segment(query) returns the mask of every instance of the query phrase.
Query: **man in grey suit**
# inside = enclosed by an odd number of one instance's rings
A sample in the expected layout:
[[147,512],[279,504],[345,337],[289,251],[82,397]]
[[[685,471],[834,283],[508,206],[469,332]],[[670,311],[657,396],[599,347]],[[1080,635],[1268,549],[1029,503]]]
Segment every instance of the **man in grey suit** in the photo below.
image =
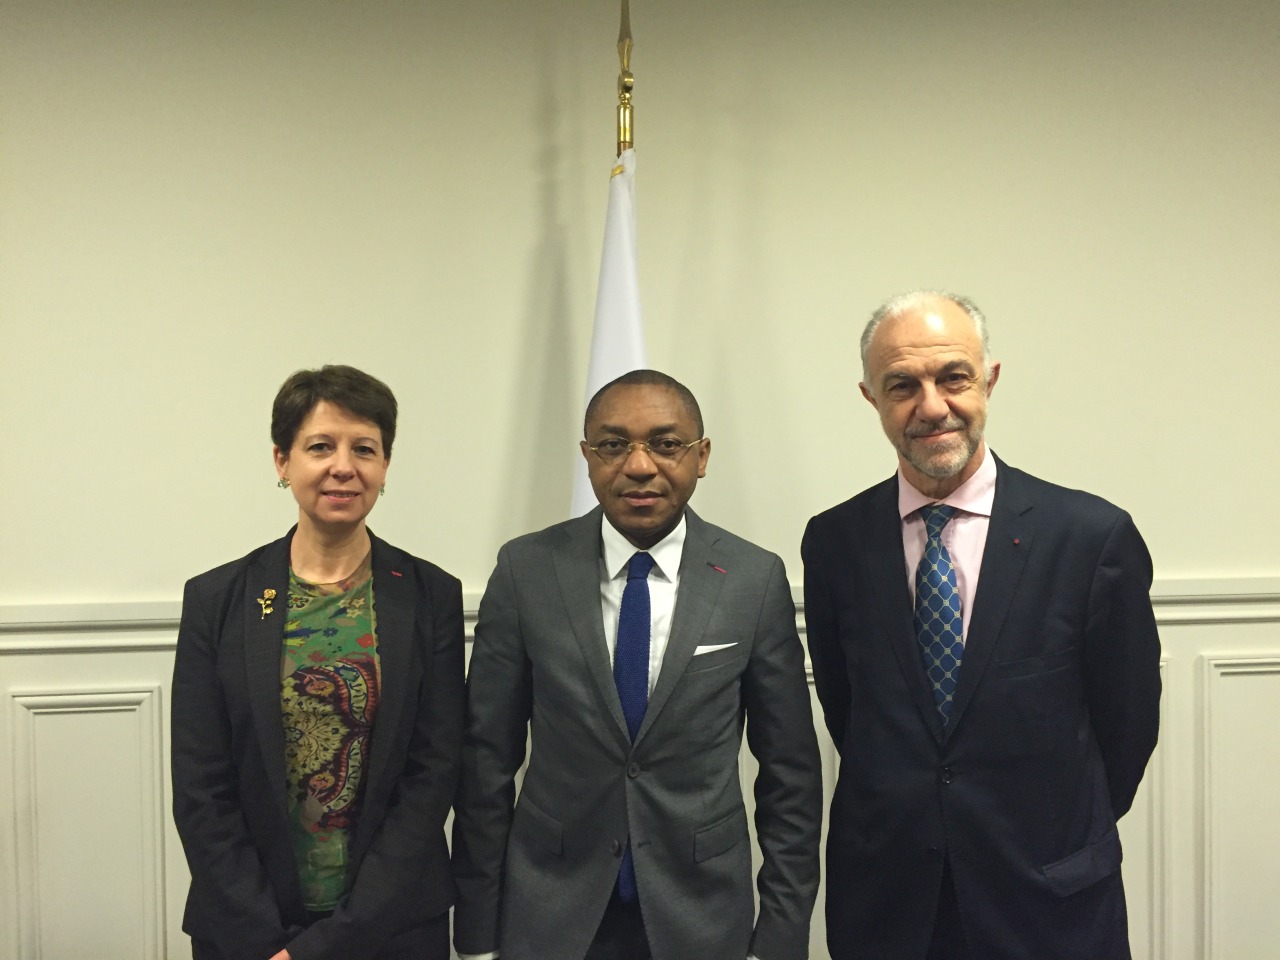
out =
[[[460,892],[455,914],[455,946],[460,955],[522,960],[804,960],[818,876],[822,778],[794,609],[781,559],[700,519],[685,505],[706,470],[710,449],[697,403],[687,388],[663,373],[634,370],[602,388],[588,405],[582,449],[599,507],[584,516],[517,539],[503,546],[480,608],[468,683],[467,735],[454,831],[454,864]],[[744,720],[747,741],[760,766],[755,782],[755,824],[763,862],[758,875],[759,914],[753,905],[751,846],[738,766]],[[514,782],[529,745],[528,763],[518,801]]]

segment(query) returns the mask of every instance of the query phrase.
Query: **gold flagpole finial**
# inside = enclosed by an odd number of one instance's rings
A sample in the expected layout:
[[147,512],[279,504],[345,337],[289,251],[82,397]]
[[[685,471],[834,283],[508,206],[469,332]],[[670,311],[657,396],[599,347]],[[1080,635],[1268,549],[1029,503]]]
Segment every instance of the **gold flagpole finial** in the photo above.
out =
[[631,101],[634,78],[630,70],[630,60],[633,44],[629,19],[629,0],[621,0],[621,22],[618,43],[620,70],[618,82],[617,133],[617,155],[634,146],[633,129],[633,109]]

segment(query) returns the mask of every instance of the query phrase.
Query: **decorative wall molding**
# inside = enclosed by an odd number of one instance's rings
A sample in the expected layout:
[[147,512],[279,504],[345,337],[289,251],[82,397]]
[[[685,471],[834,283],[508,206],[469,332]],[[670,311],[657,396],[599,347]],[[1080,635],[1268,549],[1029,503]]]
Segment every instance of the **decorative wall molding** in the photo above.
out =
[[[181,608],[180,601],[64,603],[28,605],[0,605],[0,655],[11,654],[69,652],[120,652],[174,649]],[[1280,576],[1156,581],[1151,595],[1159,625],[1280,622]],[[473,639],[481,592],[468,590],[463,595],[466,639]],[[800,632],[804,634],[802,586],[792,585]]]
[[83,603],[0,606],[0,656],[11,654],[88,653],[118,653],[175,649],[181,602],[157,602]]
[[[1201,956],[1206,960],[1232,960],[1233,954],[1221,952],[1219,932],[1229,926],[1221,920],[1225,883],[1218,881],[1232,875],[1223,862],[1217,829],[1220,825],[1218,806],[1224,792],[1240,785],[1225,783],[1220,775],[1219,759],[1225,744],[1242,732],[1238,729],[1225,727],[1221,717],[1228,703],[1239,703],[1238,694],[1234,697],[1223,685],[1234,678],[1273,676],[1280,677],[1280,656],[1235,656],[1209,655],[1202,658],[1203,668],[1201,676],[1203,710],[1201,715],[1200,756],[1203,764],[1201,782],[1201,855],[1205,877],[1201,887],[1203,923]],[[1280,688],[1280,679],[1274,684]]]
[[[1169,746],[1161,740],[1147,767],[1145,779],[1149,786],[1147,797],[1147,828],[1150,853],[1146,864],[1150,914],[1148,920],[1149,949],[1148,960],[1162,960],[1168,956],[1167,946],[1173,939],[1168,923],[1173,912],[1170,903],[1171,890],[1167,878],[1168,855],[1174,843],[1169,801],[1171,791]],[[1169,679],[1169,658],[1163,655],[1160,662],[1162,693],[1160,704],[1160,730],[1169,731],[1169,717],[1172,712]]]
[[[137,927],[142,940],[142,960],[160,960],[164,955],[167,910],[164,877],[164,778],[161,688],[160,684],[125,688],[9,692],[12,775],[12,822],[16,872],[18,957],[37,957],[49,955],[42,941],[41,870],[41,838],[46,835],[39,798],[42,773],[36,747],[39,725],[48,718],[79,714],[134,713],[136,736],[119,744],[122,750],[137,749],[137,844],[129,849],[141,865],[142,888],[138,893]],[[90,819],[83,823],[87,841],[105,825]],[[86,797],[94,794],[86,785]]]

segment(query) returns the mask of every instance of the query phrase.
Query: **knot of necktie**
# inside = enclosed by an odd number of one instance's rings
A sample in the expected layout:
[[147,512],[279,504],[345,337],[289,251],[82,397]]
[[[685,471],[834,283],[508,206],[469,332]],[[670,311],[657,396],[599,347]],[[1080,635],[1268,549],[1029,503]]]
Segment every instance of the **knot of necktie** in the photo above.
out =
[[650,554],[643,552],[636,552],[628,563],[627,581],[646,579],[655,564],[654,558]]
[[920,513],[926,525],[927,535],[930,540],[938,539],[943,528],[954,516],[957,511],[956,507],[945,504],[933,504],[920,508]]

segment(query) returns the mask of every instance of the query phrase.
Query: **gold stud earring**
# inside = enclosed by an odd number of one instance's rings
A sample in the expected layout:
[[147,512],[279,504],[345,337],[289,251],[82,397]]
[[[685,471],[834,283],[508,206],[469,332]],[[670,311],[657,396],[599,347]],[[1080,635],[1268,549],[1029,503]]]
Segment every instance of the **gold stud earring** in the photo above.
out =
[[288,489],[290,486],[290,480],[286,477],[281,477],[278,481],[277,486],[282,489]]

